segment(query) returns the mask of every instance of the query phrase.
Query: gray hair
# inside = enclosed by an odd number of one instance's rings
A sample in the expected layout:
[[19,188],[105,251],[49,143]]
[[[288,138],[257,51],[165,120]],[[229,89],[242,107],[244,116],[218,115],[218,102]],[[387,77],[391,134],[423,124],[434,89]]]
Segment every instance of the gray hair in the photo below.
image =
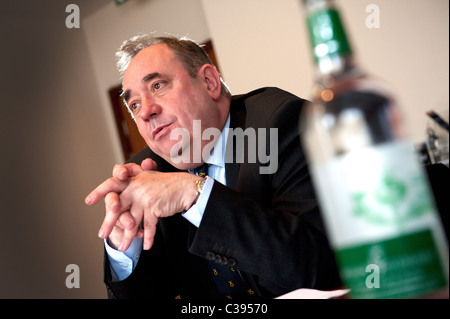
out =
[[[204,64],[209,64],[215,67],[204,49],[192,40],[186,37],[178,38],[171,36],[155,37],[148,34],[139,34],[125,41],[117,51],[116,54],[116,61],[117,68],[122,78],[123,78],[124,73],[132,59],[142,50],[148,47],[159,44],[166,44],[170,49],[176,53],[181,60],[190,76],[194,78],[196,77],[199,70]],[[228,87],[221,77],[221,82],[222,92],[229,96],[231,95]]]

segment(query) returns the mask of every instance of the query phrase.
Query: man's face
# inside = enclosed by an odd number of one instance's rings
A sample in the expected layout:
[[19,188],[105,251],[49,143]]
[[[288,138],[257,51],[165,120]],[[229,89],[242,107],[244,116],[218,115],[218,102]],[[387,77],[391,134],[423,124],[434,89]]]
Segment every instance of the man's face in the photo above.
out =
[[[185,128],[190,135],[189,142],[192,146],[193,130],[193,120],[201,120],[201,130],[211,127],[218,127],[219,111],[208,92],[206,85],[201,76],[194,79],[189,74],[176,54],[164,44],[160,44],[143,49],[133,58],[125,72],[123,80],[124,97],[130,110],[135,118],[139,132],[152,150],[167,161],[172,162],[170,156],[174,144],[179,149],[181,138],[170,138],[171,132],[177,128]],[[182,145],[183,150],[189,145]]]

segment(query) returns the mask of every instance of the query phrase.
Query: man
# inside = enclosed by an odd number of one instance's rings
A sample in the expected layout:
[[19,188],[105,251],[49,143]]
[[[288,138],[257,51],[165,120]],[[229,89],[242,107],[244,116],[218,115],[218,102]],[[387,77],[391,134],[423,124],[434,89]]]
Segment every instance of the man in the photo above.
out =
[[[112,177],[97,187],[85,200],[90,206],[105,197],[106,215],[98,235],[105,239],[105,281],[110,297],[125,298],[141,297],[186,298],[260,297],[271,298],[299,288],[332,289],[340,286],[337,268],[324,231],[298,132],[298,117],[305,101],[276,88],[263,88],[244,95],[232,97],[217,71],[201,47],[189,40],[164,37],[137,36],[124,43],[119,51],[119,69],[123,71],[123,96],[141,134],[148,146],[127,164],[115,166]],[[221,268],[239,277],[245,289],[238,294],[223,292],[215,277]],[[206,178],[199,176],[195,169],[209,165]],[[225,282],[234,288],[234,279]]]

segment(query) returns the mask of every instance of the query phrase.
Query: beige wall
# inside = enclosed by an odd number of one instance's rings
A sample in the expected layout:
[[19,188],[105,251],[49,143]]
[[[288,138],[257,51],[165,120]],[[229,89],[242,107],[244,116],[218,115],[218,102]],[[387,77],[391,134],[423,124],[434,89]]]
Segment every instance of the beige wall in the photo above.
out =
[[[0,17],[0,41],[2,48],[0,52],[2,97],[0,101],[0,142],[1,146],[0,181],[0,240],[1,244],[0,281],[0,298],[101,298],[105,296],[105,289],[102,283],[102,244],[96,235],[105,210],[100,206],[88,209],[84,203],[84,198],[93,187],[110,172],[114,163],[110,137],[100,105],[98,90],[84,37],[79,30],[68,30],[64,23],[65,11],[61,7],[61,19],[49,17],[44,13],[36,13],[31,16]],[[69,289],[65,287],[66,267],[70,264],[77,264],[80,269],[80,289]]]

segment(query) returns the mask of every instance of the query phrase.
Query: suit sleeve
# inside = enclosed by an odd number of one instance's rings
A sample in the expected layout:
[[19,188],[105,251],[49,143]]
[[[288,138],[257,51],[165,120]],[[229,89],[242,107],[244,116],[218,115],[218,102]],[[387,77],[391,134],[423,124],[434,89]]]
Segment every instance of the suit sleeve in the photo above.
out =
[[[341,286],[333,254],[329,246],[311,182],[306,159],[302,150],[298,125],[299,113],[304,101],[297,98],[283,101],[281,105],[274,109],[267,108],[269,119],[263,124],[278,130],[278,168],[274,174],[264,175],[259,173],[260,163],[240,163],[238,183],[235,190],[218,183],[214,184],[202,221],[194,239],[189,248],[192,253],[206,258],[212,255],[219,255],[235,262],[235,267],[240,270],[247,279],[255,283],[264,295],[279,295],[300,288],[331,289]],[[249,125],[259,125],[254,122]]]
[[161,236],[159,227],[155,236],[154,246],[148,251],[142,251],[140,255],[139,261],[133,271],[126,279],[119,281],[112,270],[106,251],[104,257],[104,281],[107,291],[107,295],[109,299],[147,298],[158,299],[171,297],[171,285],[167,278],[171,278],[166,273],[169,266],[166,258],[162,241],[157,238]]

